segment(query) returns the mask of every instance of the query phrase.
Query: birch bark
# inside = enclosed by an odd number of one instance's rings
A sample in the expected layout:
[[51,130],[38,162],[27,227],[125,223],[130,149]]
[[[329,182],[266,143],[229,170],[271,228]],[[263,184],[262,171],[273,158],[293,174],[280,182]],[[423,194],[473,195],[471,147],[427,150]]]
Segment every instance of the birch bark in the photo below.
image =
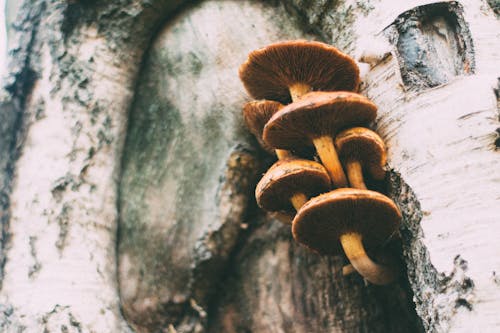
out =
[[[500,200],[498,71],[500,60],[498,6],[492,1],[433,2],[429,1],[312,1],[293,0],[269,2],[209,1],[189,5],[180,1],[46,1],[26,1],[13,21],[9,70],[0,99],[0,200],[1,208],[0,331],[4,332],[248,332],[390,332],[413,331],[446,332],[497,331],[500,324],[496,311],[500,303],[498,243]],[[273,41],[295,38],[312,38],[329,42],[365,62],[362,92],[380,106],[375,128],[389,146],[389,192],[404,212],[401,243],[393,249],[401,252],[406,271],[398,283],[387,287],[366,286],[359,276],[341,277],[345,258],[319,258],[293,243],[288,228],[257,209],[253,200],[253,184],[273,159],[262,152],[241,125],[241,105],[248,100],[235,71],[249,51]]]

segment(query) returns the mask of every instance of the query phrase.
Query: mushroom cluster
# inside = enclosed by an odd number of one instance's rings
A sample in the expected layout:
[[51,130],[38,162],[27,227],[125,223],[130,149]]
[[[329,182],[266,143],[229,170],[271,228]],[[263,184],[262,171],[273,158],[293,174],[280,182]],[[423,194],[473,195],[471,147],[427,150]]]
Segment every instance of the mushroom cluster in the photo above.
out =
[[[255,99],[243,106],[243,114],[246,124],[265,150],[276,155],[278,160],[265,174],[256,187],[256,199],[259,206],[268,211],[277,212],[284,216],[294,216],[291,226],[294,239],[319,254],[331,255],[344,253],[352,265],[343,268],[346,275],[352,267],[368,281],[375,284],[388,284],[398,276],[397,265],[392,261],[376,262],[367,254],[380,249],[396,234],[401,220],[401,213],[393,201],[381,193],[368,189],[364,177],[382,181],[385,176],[386,150],[383,140],[373,131],[367,128],[376,117],[377,107],[370,100],[356,92],[360,81],[358,68],[354,60],[334,47],[320,42],[298,40],[275,43],[250,53],[246,62],[240,66],[239,75],[249,95]],[[317,162],[302,156],[300,152],[313,148],[318,157]]]

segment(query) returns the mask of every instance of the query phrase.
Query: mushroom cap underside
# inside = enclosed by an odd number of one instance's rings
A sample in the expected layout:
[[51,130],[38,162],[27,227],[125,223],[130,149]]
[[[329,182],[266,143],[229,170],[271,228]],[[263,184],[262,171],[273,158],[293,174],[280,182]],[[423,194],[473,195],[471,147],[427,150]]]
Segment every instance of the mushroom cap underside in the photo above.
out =
[[302,159],[288,159],[276,162],[266,173],[257,185],[255,193],[257,202],[260,207],[268,211],[290,211],[294,209],[289,199],[295,194],[300,193],[305,194],[308,198],[330,190],[330,179],[328,173],[322,165],[316,162]]
[[331,45],[319,42],[302,40],[294,40],[275,43],[249,53],[248,60],[239,67],[239,75],[247,91],[253,98],[275,100],[285,104],[291,101],[289,87],[295,84],[300,83],[311,86],[312,90],[330,91],[339,90],[356,91],[360,82],[359,75],[359,68],[354,60]]
[[243,108],[243,117],[246,124],[251,133],[255,136],[260,145],[269,153],[273,154],[275,149],[268,145],[263,141],[262,136],[263,129],[265,125],[269,120],[277,111],[284,106],[280,103],[275,101],[265,100],[260,100],[256,101],[252,101],[245,104]]
[[341,91],[337,92],[311,92],[305,95],[298,101],[284,107],[273,115],[263,129],[263,139],[269,146],[280,149],[290,149],[312,145],[312,139],[327,135],[333,136],[344,128],[367,125],[375,119],[377,112],[377,106],[365,97],[356,93]]
[[385,177],[385,172],[384,167],[387,160],[385,145],[383,141],[377,133],[369,129],[361,127],[355,127],[343,131],[338,134],[335,139],[335,145],[340,158],[344,163],[349,160],[355,160],[360,162],[365,170],[367,170],[374,179],[380,180]]
[[353,232],[361,233],[364,246],[369,249],[373,249],[383,244],[396,232],[401,220],[401,213],[392,200],[376,191],[342,188],[320,195],[308,201],[297,213],[292,225],[292,233],[296,241],[321,254],[333,255],[342,253],[342,248],[339,240],[341,235]]

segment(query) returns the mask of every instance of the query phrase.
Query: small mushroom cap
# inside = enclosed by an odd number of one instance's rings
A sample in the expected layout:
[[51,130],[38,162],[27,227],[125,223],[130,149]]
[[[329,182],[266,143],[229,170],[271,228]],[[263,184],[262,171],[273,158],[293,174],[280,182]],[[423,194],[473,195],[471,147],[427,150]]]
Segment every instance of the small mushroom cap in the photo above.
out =
[[381,180],[385,178],[385,172],[384,168],[387,159],[385,145],[383,141],[378,134],[373,131],[366,128],[356,127],[340,132],[335,139],[335,144],[340,158],[343,162],[351,159],[359,161],[368,171],[374,179]]
[[333,136],[339,131],[348,127],[367,125],[375,119],[377,111],[376,105],[359,93],[344,92],[310,92],[297,101],[284,107],[272,116],[264,128],[263,139],[269,146],[280,149],[291,149],[312,145],[312,139],[327,135]]
[[387,197],[375,191],[346,188],[341,188],[318,196],[308,201],[298,212],[292,223],[292,232],[296,241],[321,254],[333,255],[342,253],[342,248],[339,240],[341,235],[353,232],[361,233],[363,239],[363,243],[366,248],[374,248],[386,242],[396,231],[401,221],[401,213],[393,201]]
[[302,159],[287,159],[276,162],[265,174],[256,187],[256,199],[259,206],[268,211],[290,211],[294,209],[289,199],[296,193],[302,193],[309,197],[318,195],[320,193],[324,193],[330,189],[330,179],[328,173],[322,165],[316,162]]
[[279,101],[286,104],[290,102],[289,87],[297,83],[307,84],[314,90],[330,91],[339,90],[356,91],[359,84],[359,68],[352,58],[330,45],[314,41],[296,40],[275,43],[249,53],[247,61],[240,66],[239,75],[248,93],[255,99],[266,99]]
[[243,108],[243,116],[246,124],[250,131],[257,139],[260,145],[269,153],[274,154],[274,149],[265,143],[262,139],[262,135],[263,129],[265,125],[268,121],[277,111],[284,106],[280,103],[275,101],[265,100],[260,100],[258,101],[252,101],[245,104]]

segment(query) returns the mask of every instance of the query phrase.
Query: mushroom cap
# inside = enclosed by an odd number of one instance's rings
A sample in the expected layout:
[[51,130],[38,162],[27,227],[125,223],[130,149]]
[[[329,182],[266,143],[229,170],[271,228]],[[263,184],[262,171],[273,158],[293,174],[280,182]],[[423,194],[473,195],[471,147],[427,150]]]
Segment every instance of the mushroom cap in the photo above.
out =
[[401,220],[401,213],[393,201],[387,197],[375,191],[347,188],[334,190],[311,199],[297,212],[292,225],[292,232],[296,241],[321,254],[342,254],[342,247],[339,240],[341,235],[352,232],[356,232],[362,235],[363,243],[366,248],[374,248],[386,242],[397,229]]
[[312,139],[327,135],[333,136],[342,129],[349,127],[366,125],[375,119],[377,111],[376,105],[360,94],[342,91],[343,92],[310,92],[297,101],[284,107],[273,115],[264,128],[263,139],[269,146],[280,149],[291,149],[312,145]]
[[245,104],[243,108],[243,116],[246,124],[250,131],[257,139],[260,145],[269,153],[274,154],[274,149],[265,143],[262,139],[262,135],[263,129],[265,125],[268,121],[279,109],[284,106],[280,103],[275,101],[265,100],[259,100],[257,101],[252,101]]
[[248,93],[255,99],[266,99],[279,101],[285,104],[291,102],[289,87],[297,83],[302,83],[311,86],[313,90],[331,91],[338,90],[356,91],[359,84],[359,69],[356,63],[352,58],[330,45],[319,42],[302,40],[294,40],[275,43],[249,53],[248,60],[239,67],[239,75]]
[[343,162],[352,159],[359,161],[362,165],[371,175],[374,179],[381,180],[385,178],[385,172],[384,168],[387,158],[385,144],[378,134],[373,131],[366,128],[356,127],[340,132],[335,139],[335,145],[340,158]]
[[257,202],[260,207],[268,211],[290,211],[294,209],[290,201],[291,197],[297,193],[302,193],[309,197],[318,195],[320,193],[324,193],[330,189],[330,179],[328,173],[322,165],[313,161],[301,159],[285,159],[277,162],[267,171],[256,187],[255,193]]

